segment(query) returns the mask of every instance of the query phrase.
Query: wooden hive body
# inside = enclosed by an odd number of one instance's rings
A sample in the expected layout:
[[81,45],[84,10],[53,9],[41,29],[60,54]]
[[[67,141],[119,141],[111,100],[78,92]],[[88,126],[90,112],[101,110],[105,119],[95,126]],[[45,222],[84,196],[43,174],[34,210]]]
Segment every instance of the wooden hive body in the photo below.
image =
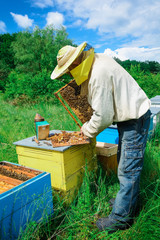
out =
[[79,188],[83,180],[83,176],[85,165],[87,164],[89,170],[95,169],[96,163],[94,160],[93,162],[93,157],[95,153],[95,145],[91,144],[87,144],[72,146],[63,147],[55,148],[48,146],[43,146],[38,147],[35,143],[31,142],[31,138],[27,139],[27,141],[30,142],[30,148],[27,143],[21,143],[26,141],[24,140],[16,143],[16,149],[18,156],[18,160],[19,164],[30,167],[34,168],[51,173],[51,184],[53,188],[60,191],[69,192],[69,193],[73,192]]
[[114,171],[116,174],[118,166],[117,161],[117,153],[118,145],[116,144],[112,144],[101,142],[97,142],[96,147],[96,151],[98,159],[99,160],[101,164],[104,169],[105,171],[106,169],[107,174],[110,174],[110,172]]
[[[51,185],[50,174],[46,172],[41,172],[37,170],[26,168],[21,166],[17,164],[6,162],[1,162],[0,165],[10,165],[13,170],[16,167],[21,171],[23,167],[23,174],[26,173],[28,176],[28,170],[32,172],[32,174],[35,170],[38,174],[23,182],[19,180],[19,181],[11,177],[1,176],[1,181],[5,182],[7,183],[11,178],[11,183],[16,186],[8,186],[8,189],[0,194],[0,239],[4,239],[11,240],[18,239],[20,232],[26,228],[27,224],[31,221],[39,222],[42,221],[46,221],[53,213],[53,209],[52,192]],[[17,168],[16,172],[18,172]]]

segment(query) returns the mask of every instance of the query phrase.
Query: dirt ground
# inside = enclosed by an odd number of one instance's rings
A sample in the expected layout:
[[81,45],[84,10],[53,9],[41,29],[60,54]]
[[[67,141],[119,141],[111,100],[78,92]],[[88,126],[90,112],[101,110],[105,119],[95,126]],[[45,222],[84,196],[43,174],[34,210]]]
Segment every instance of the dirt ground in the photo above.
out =
[[61,90],[60,93],[62,97],[67,103],[76,115],[81,122],[84,123],[87,121],[89,121],[93,113],[93,111],[91,107],[88,102],[87,97],[88,96],[80,96],[80,86],[77,86],[76,82],[74,81],[70,83],[67,86]]

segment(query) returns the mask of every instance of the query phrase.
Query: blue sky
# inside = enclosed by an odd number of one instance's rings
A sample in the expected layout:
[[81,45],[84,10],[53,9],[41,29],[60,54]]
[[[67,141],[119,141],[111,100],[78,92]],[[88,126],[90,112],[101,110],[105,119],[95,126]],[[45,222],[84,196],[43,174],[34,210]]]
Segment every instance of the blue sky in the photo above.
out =
[[65,27],[70,39],[72,39],[75,44],[79,44],[84,41],[86,41],[94,47],[96,52],[104,52],[108,55],[118,57],[123,60],[132,59],[143,61],[149,60],[152,61],[160,61],[160,0],[3,0],[0,4],[0,33],[11,33],[21,31],[27,28],[34,29],[35,25],[41,28],[51,24],[56,28],[63,26]]

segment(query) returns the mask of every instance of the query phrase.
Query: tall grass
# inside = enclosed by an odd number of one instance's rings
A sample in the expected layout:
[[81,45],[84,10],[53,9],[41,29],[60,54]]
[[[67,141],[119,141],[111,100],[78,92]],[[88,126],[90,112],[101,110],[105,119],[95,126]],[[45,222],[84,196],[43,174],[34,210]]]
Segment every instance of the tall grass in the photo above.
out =
[[[111,212],[111,208],[108,203],[109,199],[115,197],[119,189],[118,177],[113,173],[107,177],[99,163],[97,171],[89,172],[86,165],[84,180],[76,198],[70,206],[65,206],[57,193],[53,191],[54,213],[54,217],[47,222],[35,223],[37,222],[30,222],[30,223],[20,237],[21,240],[46,239],[55,239],[59,240],[64,239],[118,239],[130,239],[137,240],[141,239],[154,240],[159,239],[160,233],[160,148],[160,125],[158,125],[154,135],[147,143],[145,155],[144,166],[142,173],[138,206],[139,212],[134,220],[134,224],[127,230],[114,233],[109,235],[107,231],[99,232],[95,225],[96,220],[100,217],[107,216]],[[78,128],[72,119],[64,109],[63,107],[51,105],[44,103],[37,105],[28,105],[20,107],[11,106],[0,99],[0,161],[4,161],[18,162],[14,142],[31,136],[35,135],[34,124],[34,117],[37,112],[40,114],[50,123],[51,129],[70,130],[79,130]]]

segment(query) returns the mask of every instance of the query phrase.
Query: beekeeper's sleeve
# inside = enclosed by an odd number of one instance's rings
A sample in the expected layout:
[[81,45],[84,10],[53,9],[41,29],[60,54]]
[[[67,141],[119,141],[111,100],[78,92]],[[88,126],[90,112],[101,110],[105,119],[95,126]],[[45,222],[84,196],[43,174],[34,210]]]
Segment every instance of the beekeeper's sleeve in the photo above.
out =
[[93,114],[90,120],[83,125],[82,127],[82,131],[87,137],[92,138],[96,137],[99,133],[112,124],[114,115],[113,96],[112,81],[110,80],[104,82],[103,80],[103,76],[99,76],[99,79],[96,79],[96,81],[91,82],[92,86],[90,86],[90,103],[93,110]]

